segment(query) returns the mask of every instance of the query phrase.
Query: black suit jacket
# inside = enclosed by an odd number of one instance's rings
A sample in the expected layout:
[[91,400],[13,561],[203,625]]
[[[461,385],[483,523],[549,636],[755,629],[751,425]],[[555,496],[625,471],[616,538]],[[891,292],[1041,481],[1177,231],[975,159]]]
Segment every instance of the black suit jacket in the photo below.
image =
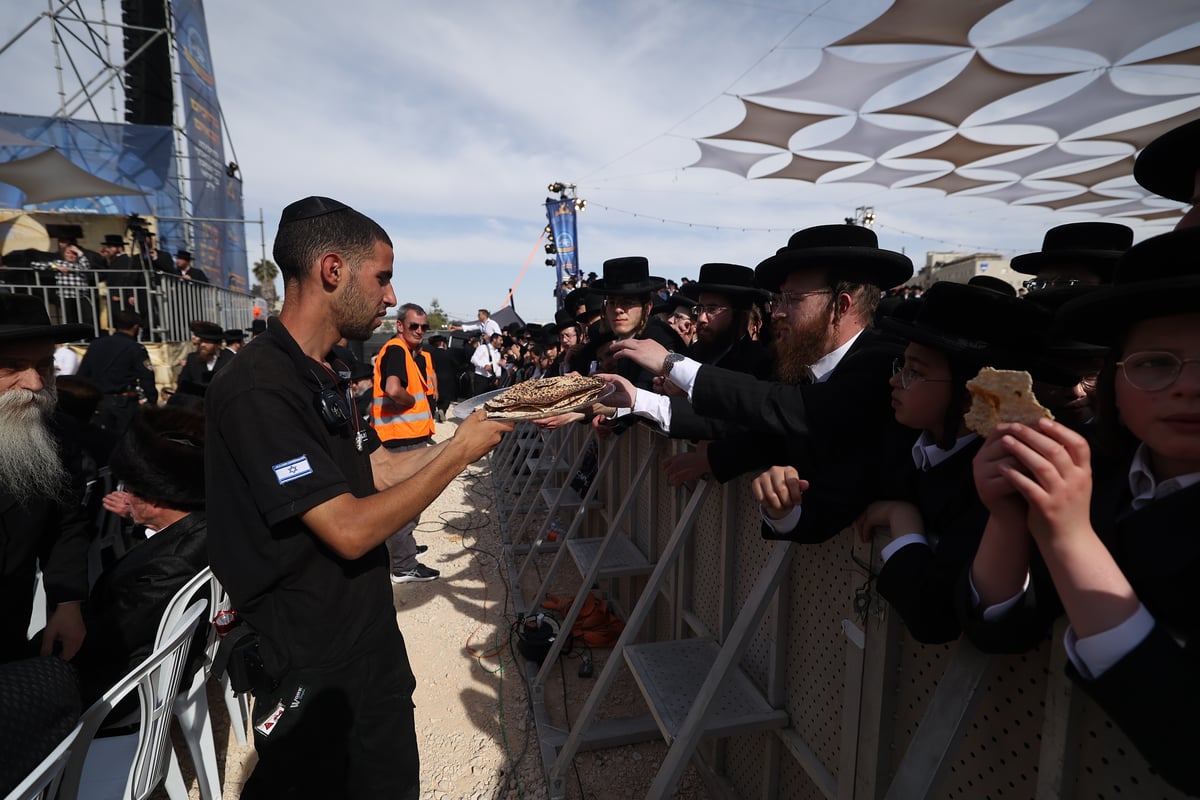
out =
[[1196,484],[1153,502],[1137,511],[1110,512],[1122,500],[1128,510],[1127,471],[1096,487],[1097,506],[1109,505],[1109,512],[1094,506],[1094,526],[1146,609],[1156,618],[1156,628],[1142,643],[1094,681],[1085,680],[1071,667],[1068,672],[1135,744],[1150,764],[1172,784],[1191,794],[1200,794],[1200,724],[1200,640],[1200,617],[1196,612],[1196,590],[1200,583],[1200,487]]
[[233,360],[234,355],[231,351],[223,349],[220,352],[216,363],[211,371],[207,367],[206,363],[194,352],[189,354],[181,371],[179,377],[178,385],[183,385],[185,381],[200,385],[207,386],[218,371],[228,365]]
[[41,563],[49,613],[53,612],[58,603],[66,601],[82,601],[88,594],[87,554],[92,528],[78,503],[77,486],[73,491],[64,493],[63,506],[52,500],[38,500],[22,503],[5,491],[0,491],[0,609],[0,663],[24,657],[26,647],[26,633],[31,618],[36,564]]
[[116,332],[109,336],[97,338],[90,343],[80,365],[77,375],[94,381],[102,393],[112,394],[136,390],[139,386],[147,401],[152,404],[158,400],[154,374],[148,365],[150,359],[145,347],[131,336],[121,332]]
[[[975,491],[972,460],[985,441],[978,438],[932,469],[926,471],[918,470],[911,459],[911,447],[916,438],[911,432],[909,438],[891,449],[894,458],[885,459],[896,466],[884,469],[886,487],[879,498],[911,501],[920,511],[931,546],[911,544],[895,552],[884,565],[877,579],[877,590],[900,615],[914,638],[925,643],[939,643],[955,640],[962,633],[956,605],[960,578],[975,556],[989,514]],[[901,535],[907,531],[892,531],[893,535]]]
[[[1200,727],[1196,722],[1200,717],[1200,619],[1195,610],[1195,593],[1200,581],[1200,485],[1193,485],[1133,511],[1128,481],[1128,460],[1111,469],[1097,467],[1091,511],[1092,526],[1157,624],[1148,637],[1095,680],[1086,680],[1068,662],[1067,673],[1108,714],[1138,748],[1150,765],[1172,784],[1190,794],[1200,794]],[[1031,587],[1018,606],[1001,620],[983,622],[980,608],[967,611],[967,635],[972,641],[993,652],[1019,652],[1039,643],[1063,608],[1036,548],[1031,555]],[[965,587],[960,592],[960,602],[967,603]]]
[[206,546],[207,530],[204,512],[195,512],[176,522],[149,539],[142,539],[124,556],[101,574],[82,609],[88,634],[75,663],[80,672],[84,704],[92,702],[131,669],[150,655],[159,623],[169,601],[182,586],[208,565]]
[[901,352],[899,345],[872,329],[865,329],[824,382],[804,385],[793,385],[757,379],[753,376],[707,366],[701,368],[694,386],[692,405],[681,399],[672,400],[671,436],[679,438],[718,439],[709,445],[708,453],[714,476],[723,483],[745,472],[775,465],[793,465],[810,484],[799,526],[787,534],[776,534],[764,525],[763,536],[807,542],[825,541],[846,527],[875,496],[881,441],[897,427],[890,404],[891,361]]

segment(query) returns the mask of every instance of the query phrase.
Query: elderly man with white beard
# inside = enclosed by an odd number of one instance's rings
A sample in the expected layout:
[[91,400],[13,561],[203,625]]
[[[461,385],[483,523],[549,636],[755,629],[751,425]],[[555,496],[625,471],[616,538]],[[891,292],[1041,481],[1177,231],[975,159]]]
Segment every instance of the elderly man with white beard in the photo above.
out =
[[31,617],[36,566],[41,565],[46,595],[48,620],[42,639],[41,654],[72,659],[86,636],[79,605],[87,595],[87,554],[90,529],[69,476],[61,463],[58,446],[46,423],[55,405],[53,352],[57,343],[78,339],[91,331],[84,325],[52,325],[42,301],[28,295],[0,294],[0,609],[0,664],[29,655],[26,633]]

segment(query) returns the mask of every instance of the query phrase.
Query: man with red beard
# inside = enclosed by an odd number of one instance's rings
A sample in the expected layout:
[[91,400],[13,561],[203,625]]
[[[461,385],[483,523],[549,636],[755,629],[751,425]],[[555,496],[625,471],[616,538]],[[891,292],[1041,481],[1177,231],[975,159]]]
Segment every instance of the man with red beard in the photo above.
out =
[[0,609],[0,664],[28,655],[26,634],[32,613],[36,564],[41,563],[47,602],[48,620],[42,639],[41,655],[58,655],[68,660],[75,656],[86,634],[79,605],[87,596],[87,555],[89,528],[70,478],[60,461],[58,445],[46,424],[55,405],[53,356],[56,343],[78,339],[92,331],[88,325],[52,325],[43,303],[33,296],[0,293]]
[[[754,490],[769,521],[773,511],[796,508],[783,519],[764,527],[764,536],[811,541],[827,540],[848,524],[870,499],[862,492],[885,429],[894,424],[890,406],[891,363],[900,350],[870,327],[881,289],[904,283],[912,276],[912,262],[902,254],[880,249],[873,230],[853,225],[825,225],[798,231],[778,253],[759,264],[755,271],[758,287],[769,291],[777,382],[699,363],[643,340],[614,343],[613,355],[655,370],[685,391],[688,397],[670,399],[629,388],[608,401],[610,405],[628,404],[637,413],[655,420],[675,438],[721,438],[707,448],[711,471],[721,482],[754,469],[771,468],[756,480]],[[798,504],[805,491],[803,516]]]

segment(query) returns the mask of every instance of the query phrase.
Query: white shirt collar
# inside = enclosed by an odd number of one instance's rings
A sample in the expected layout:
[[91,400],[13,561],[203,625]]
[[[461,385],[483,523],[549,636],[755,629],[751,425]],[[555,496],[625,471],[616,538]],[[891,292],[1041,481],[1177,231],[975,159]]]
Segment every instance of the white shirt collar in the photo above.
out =
[[1149,460],[1149,451],[1144,443],[1138,446],[1131,463],[1129,473],[1129,485],[1133,498],[1131,504],[1135,511],[1155,500],[1164,497],[1174,492],[1200,483],[1200,472],[1186,474],[1158,482],[1153,474]]
[[825,381],[861,334],[861,330],[844,344],[821,358],[809,367],[813,377],[813,381],[817,383]]
[[927,471],[937,466],[948,459],[978,437],[976,433],[970,433],[957,439],[954,445],[948,450],[943,449],[931,440],[927,432],[922,432],[912,447],[912,456],[915,466],[922,471]]

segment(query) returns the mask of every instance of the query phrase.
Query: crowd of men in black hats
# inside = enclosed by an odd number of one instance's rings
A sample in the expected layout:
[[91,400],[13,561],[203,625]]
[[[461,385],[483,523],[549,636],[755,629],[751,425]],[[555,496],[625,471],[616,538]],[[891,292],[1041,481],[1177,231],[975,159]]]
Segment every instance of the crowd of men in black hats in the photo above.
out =
[[[990,278],[911,289],[912,263],[905,255],[881,249],[872,230],[847,224],[802,229],[755,268],[716,263],[701,265],[699,280],[672,294],[643,257],[610,259],[600,277],[571,293],[555,325],[574,341],[558,353],[558,372],[601,375],[615,390],[593,414],[575,412],[536,423],[551,428],[581,420],[613,433],[637,420],[696,446],[666,463],[670,481],[750,475],[765,538],[822,543],[848,530],[865,541],[883,535],[877,588],[917,641],[936,645],[965,636],[986,652],[1017,653],[1040,646],[1058,617],[1067,616],[1067,672],[1127,734],[1155,770],[1184,791],[1198,792],[1200,622],[1189,606],[1200,572],[1200,267],[1200,125],[1199,120],[1164,135],[1139,155],[1134,174],[1143,187],[1193,207],[1173,231],[1133,245],[1132,229],[1110,222],[1069,223],[1046,231],[1040,250],[1013,258],[1012,269],[1029,276],[1020,291]],[[985,368],[1028,372],[1035,397],[1054,415],[1035,424],[1001,423],[985,437],[966,427],[972,400],[966,384]]]
[[[159,415],[136,312],[118,313],[115,333],[92,344],[75,380],[59,381],[59,420],[51,424],[55,400],[54,343],[81,338],[88,326],[54,323],[36,297],[0,293],[0,519],[5,613],[0,630],[0,692],[5,692],[8,666],[31,654],[70,660],[82,652],[104,653],[111,614],[145,613],[147,606],[104,599],[168,558],[180,567],[154,586],[153,604],[199,565],[194,544],[204,533],[202,451],[220,448],[208,475],[238,483],[239,507],[208,506],[223,516],[228,573],[241,593],[267,605],[279,599],[233,559],[237,525],[251,525],[258,543],[282,542],[386,611],[389,603],[364,576],[385,570],[381,555],[360,575],[353,566],[397,532],[388,513],[420,514],[405,492],[427,500],[497,440],[504,427],[472,415],[449,443],[428,440],[450,399],[545,376],[594,373],[613,386],[603,408],[540,420],[544,428],[585,422],[610,435],[643,423],[696,445],[666,463],[671,482],[750,475],[765,538],[821,543],[836,536],[883,537],[877,587],[917,640],[934,645],[964,636],[987,652],[1020,652],[1041,645],[1056,618],[1066,614],[1068,673],[1109,715],[1161,775],[1185,791],[1200,792],[1199,621],[1190,607],[1200,558],[1200,212],[1194,207],[1173,231],[1133,245],[1129,227],[1105,222],[1070,223],[1047,230],[1040,249],[1012,259],[1012,269],[1030,276],[1025,297],[990,284],[937,283],[914,298],[911,260],[879,246],[873,230],[848,224],[806,227],[754,267],[713,261],[673,291],[642,256],[614,258],[569,293],[553,324],[496,331],[485,309],[458,363],[444,341],[425,342],[429,322],[420,306],[405,305],[394,358],[357,362],[336,336],[366,338],[395,298],[391,288],[391,243],[376,223],[329,198],[309,198],[286,208],[276,248],[295,313],[240,355],[241,334],[199,321],[170,409]],[[1036,396],[1055,416],[1033,424],[1001,423],[985,438],[966,427],[969,380],[986,367],[1029,372]],[[1200,192],[1199,120],[1162,136],[1139,155],[1134,175],[1148,190],[1194,205]],[[99,505],[169,537],[153,548],[136,541],[124,566],[98,582],[106,597],[88,595],[89,514]],[[301,263],[309,240],[336,234],[356,241],[361,265],[350,269],[341,250],[324,251],[319,264]],[[125,490],[100,499],[70,493],[109,459]],[[45,630],[27,643],[35,563],[40,561],[50,608]],[[372,394],[367,414],[342,391],[353,378]],[[433,579],[434,570],[393,567],[392,582]],[[348,542],[346,503],[371,537]],[[126,266],[115,239],[105,255],[110,266]],[[351,683],[365,663],[328,672]],[[300,480],[320,478],[329,490],[313,495]],[[238,398],[271,411],[264,425]],[[130,647],[105,660],[118,673]],[[297,762],[277,757],[278,779]],[[206,409],[210,436],[192,415]],[[345,600],[334,588],[317,606]],[[253,462],[254,474],[221,466]],[[263,453],[256,436],[280,446]],[[43,717],[35,732],[57,729]]]

